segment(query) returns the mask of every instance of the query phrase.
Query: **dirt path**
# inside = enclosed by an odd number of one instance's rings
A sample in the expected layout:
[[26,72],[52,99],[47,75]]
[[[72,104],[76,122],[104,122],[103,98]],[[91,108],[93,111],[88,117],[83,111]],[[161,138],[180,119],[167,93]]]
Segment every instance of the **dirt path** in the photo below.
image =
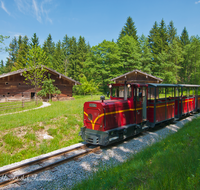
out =
[[32,110],[34,110],[46,107],[50,106],[51,104],[47,102],[43,102],[43,105],[39,107],[31,109],[20,111],[11,113],[1,114],[0,116],[8,115],[13,114],[25,112]]

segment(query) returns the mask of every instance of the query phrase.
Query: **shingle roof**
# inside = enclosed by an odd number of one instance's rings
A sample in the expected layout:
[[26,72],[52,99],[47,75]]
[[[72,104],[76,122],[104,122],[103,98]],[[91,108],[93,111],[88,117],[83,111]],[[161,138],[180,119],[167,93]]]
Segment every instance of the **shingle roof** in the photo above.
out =
[[152,75],[146,73],[136,69],[135,70],[128,72],[115,78],[111,79],[111,81],[113,81],[128,75],[132,73],[137,72],[145,75],[149,77],[153,78],[162,82],[163,80],[159,78]]
[[[64,78],[65,79],[69,80],[75,83],[76,84],[80,84],[81,86],[81,83],[80,82],[75,80],[60,73],[52,69],[45,66],[41,66],[44,68],[54,73],[55,73],[60,76]],[[23,73],[24,71],[28,71],[27,70],[25,67],[24,69],[20,69],[16,71],[11,72],[0,75],[0,78],[2,78],[13,75]]]

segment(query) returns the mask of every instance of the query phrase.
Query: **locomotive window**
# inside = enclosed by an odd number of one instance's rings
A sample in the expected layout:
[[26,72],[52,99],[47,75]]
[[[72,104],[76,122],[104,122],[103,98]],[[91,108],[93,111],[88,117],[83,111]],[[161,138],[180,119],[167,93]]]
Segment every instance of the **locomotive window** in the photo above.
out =
[[141,101],[142,95],[142,89],[141,88],[137,88],[137,101]]
[[112,97],[119,97],[123,98],[124,96],[124,86],[115,86],[117,87],[112,87],[111,92]]
[[131,88],[126,88],[128,89],[127,92],[127,97],[130,98],[131,98],[132,94],[132,92]]

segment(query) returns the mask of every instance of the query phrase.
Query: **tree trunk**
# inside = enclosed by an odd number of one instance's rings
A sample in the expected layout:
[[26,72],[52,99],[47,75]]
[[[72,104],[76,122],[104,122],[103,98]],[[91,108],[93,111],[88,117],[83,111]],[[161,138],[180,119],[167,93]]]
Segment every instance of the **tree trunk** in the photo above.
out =
[[49,93],[49,102],[51,98],[51,96],[50,91]]
[[37,92],[36,94],[37,90],[37,87],[35,87],[35,105],[38,105],[37,98]]

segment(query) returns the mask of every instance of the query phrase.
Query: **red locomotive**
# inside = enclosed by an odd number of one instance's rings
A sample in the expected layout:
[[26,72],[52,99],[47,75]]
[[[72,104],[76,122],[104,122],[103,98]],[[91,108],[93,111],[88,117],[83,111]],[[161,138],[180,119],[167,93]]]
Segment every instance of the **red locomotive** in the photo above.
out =
[[109,85],[111,95],[109,100],[105,100],[105,97],[101,96],[101,100],[85,102],[84,107],[84,127],[81,128],[79,135],[81,135],[82,139],[88,143],[106,146],[109,144],[116,142],[137,134],[148,128],[153,128],[157,124],[169,120],[177,119],[186,114],[197,111],[200,107],[199,85],[184,85],[162,84],[155,84],[151,83],[145,84],[139,84],[132,83],[128,84],[115,84]]

